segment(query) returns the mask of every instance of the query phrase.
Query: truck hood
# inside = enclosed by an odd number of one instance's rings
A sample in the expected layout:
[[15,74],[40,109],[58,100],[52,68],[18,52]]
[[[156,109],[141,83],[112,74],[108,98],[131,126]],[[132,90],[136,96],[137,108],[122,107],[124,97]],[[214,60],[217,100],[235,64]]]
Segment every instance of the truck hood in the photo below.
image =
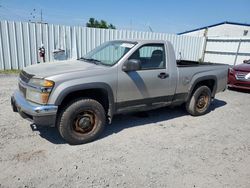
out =
[[97,65],[90,63],[82,61],[76,60],[65,60],[67,61],[52,62],[48,62],[40,64],[32,65],[25,68],[23,70],[29,74],[33,75],[36,77],[43,78],[56,75],[72,72],[97,69],[105,68],[101,65]]
[[234,70],[239,71],[246,72],[250,72],[250,64],[246,63],[242,63],[244,64],[241,64],[234,66]]

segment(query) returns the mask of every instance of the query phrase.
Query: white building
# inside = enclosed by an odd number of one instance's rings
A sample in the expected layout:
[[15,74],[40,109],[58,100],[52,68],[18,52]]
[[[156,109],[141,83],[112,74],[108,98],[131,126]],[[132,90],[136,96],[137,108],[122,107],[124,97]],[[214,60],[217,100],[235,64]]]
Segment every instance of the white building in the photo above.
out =
[[183,33],[178,33],[178,35],[198,36],[201,37],[201,36],[214,37],[250,37],[250,24],[238,23],[225,21],[225,22],[220,23],[203,27],[188,31],[182,32]]

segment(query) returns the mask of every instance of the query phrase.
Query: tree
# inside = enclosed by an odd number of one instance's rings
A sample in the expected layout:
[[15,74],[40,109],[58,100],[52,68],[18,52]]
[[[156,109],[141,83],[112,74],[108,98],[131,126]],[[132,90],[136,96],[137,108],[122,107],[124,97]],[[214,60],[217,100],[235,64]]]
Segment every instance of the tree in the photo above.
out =
[[113,24],[109,24],[108,28],[112,29],[116,29],[116,28]]
[[101,28],[108,28],[107,23],[106,21],[102,20],[101,19],[99,26]]
[[90,18],[88,22],[86,23],[86,27],[97,28],[112,29],[116,29],[116,27],[112,24],[108,24],[105,20],[101,20],[99,21],[94,18]]
[[90,18],[88,23],[85,25],[88,27],[93,27],[95,23],[95,19],[94,18]]

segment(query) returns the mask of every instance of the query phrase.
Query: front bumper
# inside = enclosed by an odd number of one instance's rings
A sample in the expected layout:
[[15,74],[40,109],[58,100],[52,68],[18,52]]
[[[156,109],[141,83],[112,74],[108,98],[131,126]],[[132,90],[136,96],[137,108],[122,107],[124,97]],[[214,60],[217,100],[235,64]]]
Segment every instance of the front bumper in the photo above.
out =
[[56,116],[58,108],[57,106],[51,105],[40,105],[33,103],[27,101],[19,91],[15,91],[11,98],[11,102],[12,108],[14,112],[18,112],[23,118],[27,119],[37,125],[46,126],[51,126],[51,127],[55,126],[56,120]]
[[246,90],[250,90],[250,81],[246,81],[238,80],[235,78],[235,75],[229,75],[228,78],[228,87],[242,89]]

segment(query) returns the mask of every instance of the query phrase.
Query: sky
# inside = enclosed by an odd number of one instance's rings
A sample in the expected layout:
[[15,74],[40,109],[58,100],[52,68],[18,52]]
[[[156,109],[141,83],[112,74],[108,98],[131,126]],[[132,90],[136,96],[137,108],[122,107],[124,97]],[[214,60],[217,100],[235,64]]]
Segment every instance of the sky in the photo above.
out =
[[154,32],[173,33],[178,33],[193,29],[226,21],[245,23],[250,24],[250,16],[249,12],[250,4],[250,0],[167,0],[98,0],[39,0],[0,0],[0,20],[31,21],[40,21],[40,9],[43,13],[43,21],[49,23],[65,25],[80,25],[84,26],[90,17],[93,17],[99,20],[102,19],[114,25],[119,29],[123,29],[145,31],[149,31],[151,27]]

